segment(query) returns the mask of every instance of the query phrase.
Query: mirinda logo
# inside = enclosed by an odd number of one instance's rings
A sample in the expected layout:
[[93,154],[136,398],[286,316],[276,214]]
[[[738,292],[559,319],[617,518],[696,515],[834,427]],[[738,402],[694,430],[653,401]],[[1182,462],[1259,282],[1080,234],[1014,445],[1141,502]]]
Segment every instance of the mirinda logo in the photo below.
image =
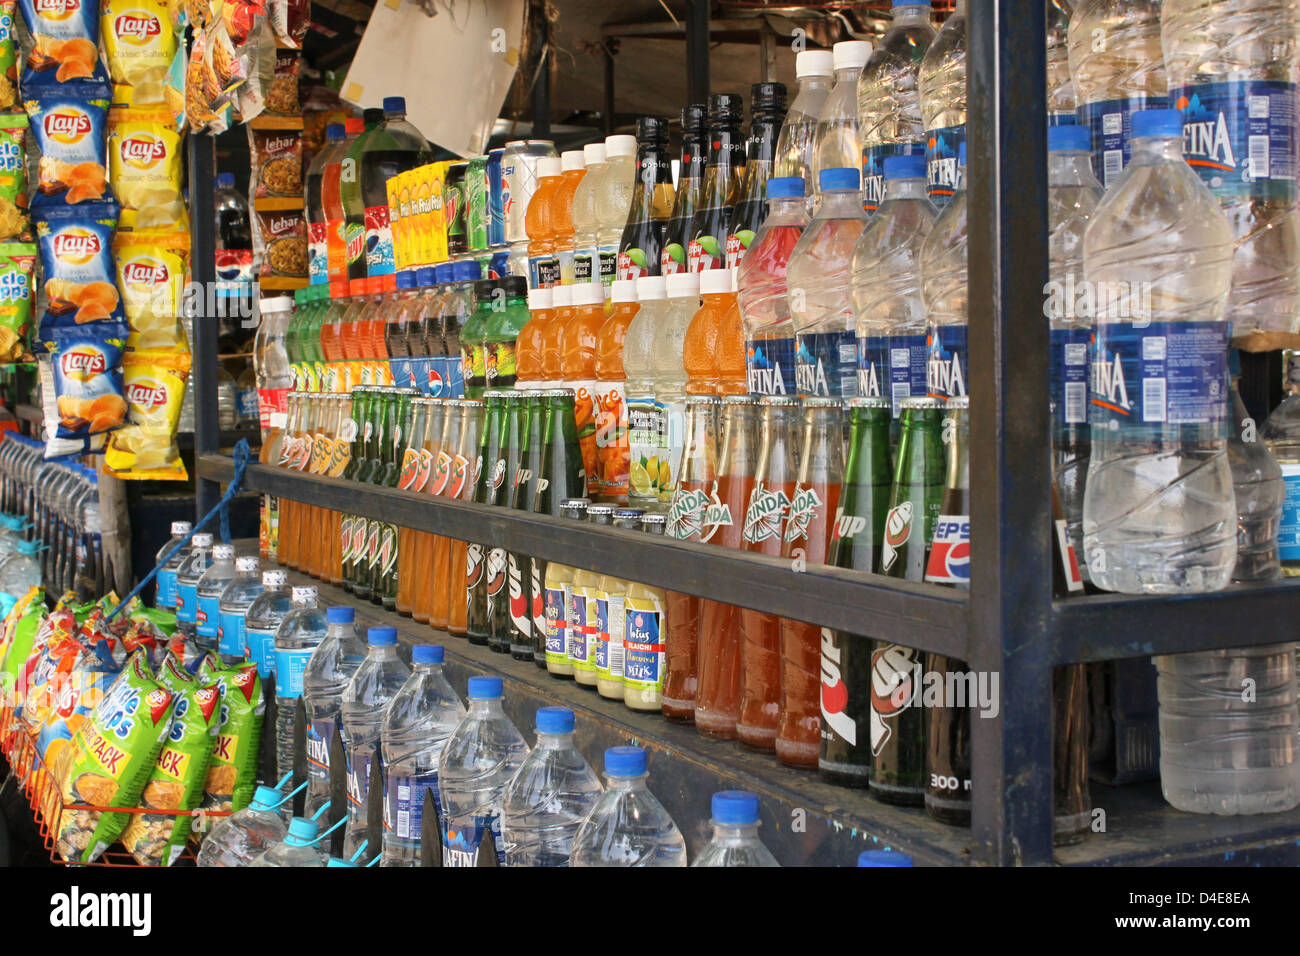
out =
[[122,160],[129,166],[139,170],[148,170],[158,165],[166,156],[166,146],[160,138],[148,133],[137,133],[122,141],[120,149]]
[[167,388],[151,378],[143,378],[126,386],[126,397],[129,403],[144,412],[153,412],[167,403]]
[[107,356],[100,350],[92,346],[82,345],[65,352],[60,359],[60,369],[64,378],[76,381],[86,382],[105,372],[108,366]]
[[159,260],[148,256],[140,256],[125,263],[122,268],[122,279],[125,284],[136,286],[146,286],[151,287],[166,284],[170,277],[170,271],[166,264]]
[[52,246],[55,257],[60,261],[72,265],[85,265],[102,251],[101,240],[97,234],[83,227],[71,226],[58,233],[53,239]]
[[35,0],[34,8],[37,15],[44,19],[56,21],[61,21],[69,19],[81,9],[80,0]]
[[62,106],[48,114],[44,121],[45,134],[54,141],[66,145],[74,145],[81,141],[92,129],[92,123],[88,114],[81,110],[71,106]]
[[161,25],[157,17],[147,11],[139,10],[128,10],[116,17],[113,22],[113,29],[116,36],[123,41],[134,46],[144,46],[161,33]]

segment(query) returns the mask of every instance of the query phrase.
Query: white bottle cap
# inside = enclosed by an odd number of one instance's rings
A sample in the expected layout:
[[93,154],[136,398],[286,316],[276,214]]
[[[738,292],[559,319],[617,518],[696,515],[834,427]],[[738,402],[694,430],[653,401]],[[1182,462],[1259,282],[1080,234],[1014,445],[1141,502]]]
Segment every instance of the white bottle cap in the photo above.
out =
[[604,142],[586,144],[583,149],[585,164],[588,166],[606,162],[606,147]]
[[862,68],[870,57],[872,50],[872,45],[869,41],[850,40],[838,42],[833,45],[832,52],[833,69],[837,71],[848,68]]
[[171,533],[174,537],[188,534],[192,528],[192,523],[188,521],[174,521],[171,525]]
[[636,140],[634,136],[625,134],[616,134],[606,138],[605,143],[607,160],[620,156],[634,156],[636,152]]
[[258,569],[259,559],[253,556],[242,556],[236,559],[236,570],[241,573],[247,573]]
[[528,295],[528,308],[531,310],[545,310],[552,308],[552,289],[548,288],[544,289],[533,288],[529,288]]
[[704,295],[712,294],[729,293],[732,285],[730,271],[729,269],[720,268],[716,269],[705,270],[698,274],[699,294]]
[[286,573],[281,570],[265,570],[262,576],[262,583],[265,588],[279,588],[284,586],[287,580]]
[[807,50],[796,54],[796,77],[801,78],[807,76],[830,76],[834,71],[832,51],[820,50]]
[[203,533],[196,533],[191,539],[192,546],[195,548],[206,549],[211,547],[213,543],[213,539],[211,534]]
[[259,311],[263,313],[292,311],[294,307],[294,302],[293,298],[286,296],[277,296],[279,297],[264,298],[259,301]]
[[638,301],[637,292],[637,280],[615,280],[611,287],[611,300],[615,303],[633,303]]
[[666,276],[644,276],[636,279],[635,282],[637,299],[641,302],[664,299],[666,295]]
[[213,547],[212,554],[214,561],[223,561],[233,558],[235,549],[233,545],[223,544],[218,544]]
[[294,604],[303,604],[301,605],[313,604],[316,602],[318,590],[316,586],[294,586],[291,592],[291,598]]
[[689,297],[695,297],[699,296],[700,284],[699,274],[690,272],[684,273],[679,272],[666,277],[666,289],[668,298]]
[[581,306],[604,305],[604,288],[602,282],[584,282],[570,285],[572,302],[573,306]]
[[572,290],[573,286],[555,286],[550,289],[552,296],[552,308],[566,308],[572,305]]
[[540,157],[537,163],[537,175],[538,179],[561,176],[563,169],[561,161],[558,157]]
[[583,150],[570,150],[562,152],[561,157],[562,170],[565,172],[585,168],[585,159]]

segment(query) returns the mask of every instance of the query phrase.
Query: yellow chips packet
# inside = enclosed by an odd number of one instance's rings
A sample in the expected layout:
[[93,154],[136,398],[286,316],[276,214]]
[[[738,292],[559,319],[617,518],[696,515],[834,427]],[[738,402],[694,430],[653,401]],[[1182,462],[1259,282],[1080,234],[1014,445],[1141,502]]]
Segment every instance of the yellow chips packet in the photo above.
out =
[[119,230],[188,230],[188,221],[181,190],[181,134],[175,130],[171,113],[164,108],[151,110],[117,109],[110,111],[108,145],[110,179],[122,207]]
[[113,103],[132,107],[157,106],[164,104],[164,85],[172,61],[179,47],[178,36],[173,17],[166,0],[104,0],[101,16],[101,40],[114,86]]
[[114,432],[105,450],[105,465],[114,475],[123,479],[184,480],[188,478],[176,441],[177,427],[191,360],[188,351],[150,349],[125,353],[123,360],[123,372],[128,410],[128,424]]
[[183,327],[179,318],[185,305],[184,297],[189,251],[189,237],[187,232],[170,231],[166,232],[118,232],[113,240],[117,285],[129,326],[128,349],[139,350],[169,348],[186,351],[187,346]]

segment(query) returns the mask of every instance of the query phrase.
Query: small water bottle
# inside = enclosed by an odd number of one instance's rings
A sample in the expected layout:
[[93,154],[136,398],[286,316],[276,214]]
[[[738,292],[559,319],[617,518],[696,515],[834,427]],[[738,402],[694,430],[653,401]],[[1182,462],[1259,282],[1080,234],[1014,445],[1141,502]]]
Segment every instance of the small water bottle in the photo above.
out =
[[328,854],[317,846],[318,836],[318,825],[313,821],[300,817],[294,817],[289,825],[288,832],[283,841],[270,847],[248,865],[254,867],[325,867],[328,859]]
[[178,568],[176,574],[177,607],[177,630],[187,638],[192,639],[196,636],[197,622],[197,583],[211,563],[211,551],[213,539],[211,534],[197,533],[191,539],[191,548],[183,563]]
[[[1275,579],[1281,575],[1278,544],[1279,531],[1286,492],[1282,470],[1264,441],[1258,436],[1255,425],[1248,415],[1239,393],[1237,382],[1238,368],[1234,368],[1230,395],[1232,414],[1227,450],[1232,473],[1237,515],[1237,558],[1233,576],[1233,581],[1258,581]],[[1239,362],[1234,349],[1230,360],[1233,365]]]
[[245,662],[245,617],[254,600],[263,592],[262,577],[259,567],[259,559],[255,556],[242,556],[235,559],[236,576],[229,581],[218,602],[218,655],[227,667]]
[[285,571],[279,570],[264,570],[262,574],[263,593],[257,596],[249,607],[244,622],[245,646],[244,651],[248,660],[257,664],[260,677],[266,678],[274,672],[274,637],[280,623],[294,606]]
[[568,867],[574,836],[603,791],[599,778],[573,742],[574,713],[566,707],[542,707],[536,713],[537,743],[505,790],[502,811],[502,843],[507,866]]
[[222,593],[236,573],[233,544],[215,544],[212,549],[212,563],[203,573],[196,585],[196,634],[198,647],[204,651],[217,651],[219,646],[219,606]]
[[177,602],[176,577],[178,569],[189,553],[189,546],[183,548],[164,564],[163,560],[167,554],[189,534],[192,529],[192,523],[187,521],[174,521],[171,525],[171,537],[157,553],[156,560],[161,565],[155,579],[156,583],[155,603],[158,608],[175,610]]
[[504,791],[529,752],[528,745],[503,710],[503,683],[500,677],[480,676],[468,680],[469,709],[448,740],[440,757],[438,772],[443,808],[443,831],[444,867],[472,867],[477,865],[479,848],[485,834],[490,830],[497,850],[498,863],[505,864],[501,823],[501,810]]
[[342,695],[350,680],[365,658],[366,646],[356,631],[354,610],[349,607],[331,607],[326,611],[327,635],[310,657],[303,678],[303,692],[306,699],[308,724],[307,732],[308,784],[305,813],[314,817],[322,806],[331,799],[330,766],[330,750],[336,729],[340,728]]
[[712,801],[712,823],[714,830],[712,839],[701,855],[693,862],[692,867],[778,867],[779,863],[757,837],[759,822],[759,800],[755,794],[742,791],[725,791],[714,794]]
[[272,846],[283,841],[288,833],[283,817],[277,808],[286,798],[278,790],[259,785],[249,806],[229,816],[218,820],[204,839],[196,860],[197,867],[244,867]]
[[647,761],[645,749],[636,745],[608,748],[605,753],[605,771],[608,787],[579,829],[574,841],[570,865],[576,867],[684,867],[688,864],[685,843],[678,828],[662,805],[646,787]]
[[426,793],[431,791],[437,813],[442,814],[437,773],[438,761],[447,740],[467,712],[443,673],[444,647],[435,645],[416,645],[412,651],[412,673],[389,704],[381,730],[381,746],[385,773],[383,855],[383,866],[419,866],[421,862],[423,817]]
[[276,716],[275,732],[276,736],[277,776],[282,777],[294,771],[294,732],[298,699],[302,696],[304,671],[313,651],[325,639],[327,627],[325,610],[318,605],[318,588],[309,586],[293,588],[294,607],[282,620],[276,632],[274,641]]

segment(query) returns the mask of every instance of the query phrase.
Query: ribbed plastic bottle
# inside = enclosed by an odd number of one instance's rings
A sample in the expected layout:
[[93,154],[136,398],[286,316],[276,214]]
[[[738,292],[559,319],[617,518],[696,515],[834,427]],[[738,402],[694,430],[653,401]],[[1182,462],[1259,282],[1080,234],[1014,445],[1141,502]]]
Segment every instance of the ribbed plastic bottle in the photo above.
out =
[[294,607],[282,620],[274,638],[276,717],[275,733],[278,776],[282,777],[294,770],[294,732],[297,704],[303,693],[303,676],[313,651],[325,638],[327,631],[326,610],[318,604],[317,587],[293,588]]
[[286,838],[288,831],[282,814],[277,808],[285,799],[284,795],[270,787],[259,785],[249,806],[227,817],[218,819],[204,838],[197,857],[196,866],[205,868],[246,866],[272,846],[280,843]]
[[690,866],[705,868],[778,867],[779,863],[758,837],[759,817],[759,800],[756,794],[743,791],[723,791],[713,795],[711,804],[713,835],[708,845]]
[[205,571],[196,584],[196,634],[199,647],[206,651],[217,651],[219,643],[219,605],[221,596],[227,585],[236,573],[233,545],[217,544],[212,547],[212,563]]
[[942,209],[957,191],[959,150],[966,137],[967,78],[966,73],[967,55],[966,0],[957,0],[957,5],[926,52],[918,73],[918,87],[926,147],[928,192],[932,201]]
[[645,749],[638,746],[620,746],[605,750],[605,773],[608,786],[583,822],[574,838],[570,867],[683,867],[687,865],[686,847],[680,831],[663,806],[647,787],[647,762]]
[[326,610],[327,631],[325,638],[313,651],[303,675],[303,692],[306,699],[308,782],[305,811],[313,817],[325,803],[331,800],[330,763],[330,750],[336,729],[340,729],[342,695],[353,675],[364,659],[366,647],[356,631],[354,609],[336,606]]

